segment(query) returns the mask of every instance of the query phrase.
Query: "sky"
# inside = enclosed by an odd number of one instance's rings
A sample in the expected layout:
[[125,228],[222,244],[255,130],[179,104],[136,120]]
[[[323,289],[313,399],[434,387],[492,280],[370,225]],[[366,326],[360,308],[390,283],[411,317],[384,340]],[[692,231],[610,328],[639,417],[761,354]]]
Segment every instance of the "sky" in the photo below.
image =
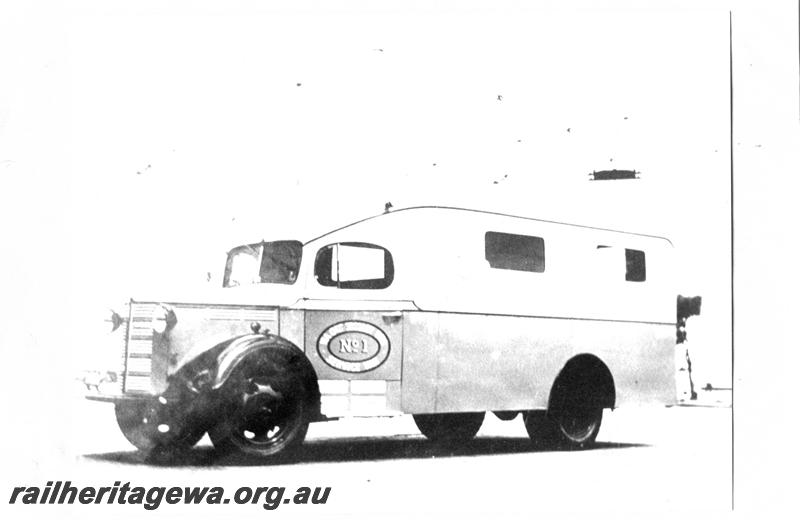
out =
[[[4,257],[14,266],[5,274],[34,308],[48,285],[63,287],[60,297],[76,321],[147,288],[204,284],[209,271],[217,284],[225,253],[234,244],[272,238],[309,238],[341,224],[379,213],[389,200],[397,208],[424,204],[451,205],[666,236],[675,244],[679,293],[704,296],[704,314],[696,329],[710,378],[725,386],[730,382],[730,195],[728,11],[715,4],[606,2],[601,8],[585,2],[559,3],[476,2],[442,3],[279,2],[261,5],[200,2],[189,12],[179,4],[143,2],[129,7],[88,1],[48,10],[22,7],[4,19],[7,49],[22,46],[25,52],[5,54],[5,67],[27,80],[0,86],[0,170],[18,189],[7,193],[4,207],[10,220],[24,216],[25,225],[10,231],[24,245]],[[637,170],[639,180],[590,182],[591,171],[616,168]],[[744,134],[735,146],[752,152],[764,145],[761,134]],[[745,38],[741,51],[753,52]]]
[[[704,233],[716,240],[728,224],[727,93],[727,20],[723,13],[571,13],[483,9],[475,10],[308,14],[281,10],[258,17],[183,17],[157,16],[88,16],[76,18],[69,33],[73,173],[70,197],[76,227],[95,230],[84,238],[111,237],[106,247],[128,247],[131,241],[112,232],[123,224],[149,230],[168,221],[171,232],[149,233],[156,244],[178,249],[179,262],[224,250],[235,235],[247,240],[297,227],[300,234],[324,231],[331,222],[344,222],[380,212],[387,200],[397,207],[421,204],[453,204],[666,235],[679,241],[698,231],[691,211],[713,207],[713,219],[702,219]],[[590,171],[613,168],[641,170],[640,182],[588,183]],[[724,241],[716,242],[707,265],[729,256]],[[693,264],[686,275],[704,280]]]

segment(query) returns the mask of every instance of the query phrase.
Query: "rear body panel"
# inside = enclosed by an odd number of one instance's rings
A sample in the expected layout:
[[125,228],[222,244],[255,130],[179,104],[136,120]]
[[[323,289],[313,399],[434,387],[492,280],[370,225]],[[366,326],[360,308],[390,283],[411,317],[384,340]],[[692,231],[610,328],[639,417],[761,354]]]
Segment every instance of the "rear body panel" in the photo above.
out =
[[591,353],[608,365],[617,387],[617,404],[636,402],[671,403],[675,397],[674,366],[674,325],[530,317],[426,312],[408,312],[404,318],[404,370],[402,404],[404,413],[423,413],[468,411],[546,409],[553,381],[569,359],[578,354]]

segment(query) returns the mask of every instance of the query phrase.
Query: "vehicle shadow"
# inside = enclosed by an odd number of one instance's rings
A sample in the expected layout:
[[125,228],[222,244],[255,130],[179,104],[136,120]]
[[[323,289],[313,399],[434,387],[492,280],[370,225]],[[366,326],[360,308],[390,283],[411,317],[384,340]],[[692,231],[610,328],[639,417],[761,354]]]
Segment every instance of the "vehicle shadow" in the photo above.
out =
[[[221,455],[210,446],[200,446],[167,459],[150,457],[140,451],[124,451],[83,455],[86,459],[123,464],[167,466],[174,467],[287,465],[313,463],[331,463],[409,459],[505,455],[519,453],[545,453],[559,450],[548,450],[535,447],[528,438],[488,437],[478,437],[465,444],[457,446],[438,445],[417,435],[405,435],[380,438],[366,437],[319,439],[305,442],[298,452],[290,457],[267,461],[257,457],[241,455]],[[650,447],[646,444],[603,442],[598,442],[587,451]]]

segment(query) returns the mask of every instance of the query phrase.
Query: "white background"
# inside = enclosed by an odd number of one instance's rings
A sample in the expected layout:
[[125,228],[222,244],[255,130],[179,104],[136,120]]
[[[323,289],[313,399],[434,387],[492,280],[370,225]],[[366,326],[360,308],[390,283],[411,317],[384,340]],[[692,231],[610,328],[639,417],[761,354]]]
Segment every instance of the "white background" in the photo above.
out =
[[[758,8],[722,2],[411,2],[338,2],[177,2],[12,4],[0,11],[0,153],[3,305],[0,338],[6,370],[2,385],[10,438],[36,463],[69,446],[71,433],[53,436],[52,423],[69,423],[69,410],[58,404],[89,351],[75,342],[95,316],[132,292],[158,287],[218,283],[225,252],[232,244],[264,238],[303,238],[381,211],[388,200],[396,207],[424,204],[455,205],[668,236],[676,246],[681,294],[704,296],[703,314],[689,331],[699,382],[728,387],[731,382],[728,8],[733,8],[734,39],[737,319],[736,376],[737,471],[741,507],[780,507],[788,502],[781,485],[765,486],[760,478],[773,471],[773,447],[793,437],[778,426],[792,402],[778,382],[790,378],[794,351],[784,347],[792,297],[778,298],[797,281],[787,249],[789,213],[795,203],[791,183],[798,170],[798,4],[778,1]],[[642,178],[635,181],[589,182],[590,171],[613,168],[636,169]]]

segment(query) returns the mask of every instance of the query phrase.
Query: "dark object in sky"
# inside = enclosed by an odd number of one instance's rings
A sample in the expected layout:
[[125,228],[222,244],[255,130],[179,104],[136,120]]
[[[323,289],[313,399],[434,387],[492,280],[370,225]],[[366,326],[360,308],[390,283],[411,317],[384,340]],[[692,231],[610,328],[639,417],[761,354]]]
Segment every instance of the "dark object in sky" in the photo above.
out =
[[506,180],[508,178],[508,174],[505,174],[502,179],[498,180],[494,180],[493,183],[494,185],[499,184],[499,182]]
[[613,180],[636,179],[640,178],[638,172],[634,170],[614,170],[595,171],[590,174],[591,178],[590,180]]
[[497,95],[497,99],[498,101],[502,101],[503,97],[502,95]]
[[390,211],[393,206],[391,202],[386,202],[385,205],[384,213],[386,213],[390,212]]

